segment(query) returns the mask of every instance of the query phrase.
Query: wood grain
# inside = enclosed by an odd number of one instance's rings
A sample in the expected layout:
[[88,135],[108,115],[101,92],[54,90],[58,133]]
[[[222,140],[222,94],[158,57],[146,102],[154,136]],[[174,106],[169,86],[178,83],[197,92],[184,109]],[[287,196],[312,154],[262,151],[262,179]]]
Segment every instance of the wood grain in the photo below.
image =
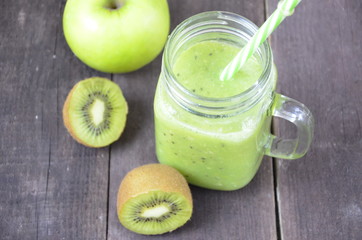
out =
[[[321,1],[304,1],[298,6],[294,15],[286,20],[273,35],[272,42],[276,64],[279,70],[279,84],[281,92],[306,104],[314,114],[316,121],[315,137],[311,150],[303,159],[294,161],[277,160],[277,185],[281,225],[281,237],[286,240],[317,239],[362,239],[362,167],[361,163],[362,155],[362,131],[361,127],[362,101],[361,97],[362,89],[362,35],[361,31],[362,21],[362,2],[346,0],[323,0]],[[279,130],[281,134],[289,129],[281,123]],[[277,1],[273,0],[273,4],[274,10]]]
[[[118,221],[116,213],[116,196],[119,184],[126,172],[140,165],[157,161],[154,148],[153,97],[161,66],[161,56],[147,66],[133,73],[111,75],[98,72],[87,67],[74,56],[68,47],[63,36],[61,21],[65,1],[17,0],[13,1],[0,1],[0,240],[19,239],[147,239],[152,237],[137,235],[123,228]],[[286,240],[319,239],[362,239],[362,166],[359,162],[362,158],[362,99],[362,32],[362,2],[358,0],[322,0],[318,1],[303,1],[298,7],[294,15],[286,20],[273,34],[271,42],[275,59],[279,72],[279,91],[306,104],[314,114],[316,121],[315,137],[312,148],[303,159],[294,161],[276,160],[275,167],[277,190],[277,216],[274,202],[273,167],[272,160],[266,157],[255,179],[243,189],[231,192],[221,192],[192,187],[195,209],[192,219],[183,227],[172,233],[152,238],[159,239],[280,239]],[[130,110],[124,135],[119,141],[107,148],[93,149],[82,146],[73,140],[63,126],[61,111],[67,94],[75,83],[90,76],[101,76],[110,78],[120,85],[129,104]],[[247,17],[260,26],[265,19],[264,12],[270,13],[276,8],[277,0],[266,1],[260,0],[239,1],[235,0],[217,1],[208,0],[186,1],[169,0],[173,29],[183,20],[197,13],[212,10],[222,10],[235,12]],[[279,121],[277,125],[279,135],[291,137],[293,129]]]
[[61,112],[67,93],[75,83],[84,78],[100,74],[87,67],[75,57],[67,46],[62,33],[61,18],[65,1],[10,1],[6,4],[1,3],[0,23],[1,27],[0,44],[0,85],[1,89],[0,102],[0,144],[1,150],[0,173],[0,239],[106,239],[109,148],[96,150],[84,147],[75,142],[66,131],[63,125]]
[[[276,232],[272,167],[271,159],[265,159],[257,176],[247,187],[238,191],[230,192],[221,192],[192,187],[192,191],[194,202],[194,213],[192,219],[183,227],[169,234],[157,236],[157,239],[193,239],[197,240],[210,239],[226,239],[230,240],[243,239],[276,239]],[[129,74],[114,76],[114,81],[120,85],[124,92],[130,108],[126,129],[120,141],[112,145],[111,149],[109,207],[108,239],[147,239],[151,237],[136,234],[125,229],[118,221],[116,210],[116,198],[119,185],[126,173],[135,167],[148,163],[157,162],[155,155],[153,115],[153,101],[154,93],[161,67],[161,55],[153,62],[140,71]],[[174,1],[169,1],[172,25],[171,30],[183,20],[193,15],[204,11],[215,10],[220,10],[236,12],[247,17],[258,24],[262,23],[264,19],[264,1],[241,1],[231,0],[219,2],[215,1]]]

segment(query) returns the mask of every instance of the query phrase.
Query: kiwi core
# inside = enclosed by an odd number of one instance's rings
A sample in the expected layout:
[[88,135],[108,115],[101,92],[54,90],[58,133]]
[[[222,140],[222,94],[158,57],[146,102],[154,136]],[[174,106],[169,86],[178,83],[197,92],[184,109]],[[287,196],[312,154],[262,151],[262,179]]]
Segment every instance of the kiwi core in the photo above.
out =
[[140,215],[145,218],[149,218],[153,217],[154,218],[158,218],[171,211],[170,210],[168,207],[167,207],[163,205],[150,209],[147,209]]
[[93,123],[97,126],[101,123],[103,122],[105,109],[105,104],[102,100],[96,99],[95,100],[90,108],[91,115],[93,120]]

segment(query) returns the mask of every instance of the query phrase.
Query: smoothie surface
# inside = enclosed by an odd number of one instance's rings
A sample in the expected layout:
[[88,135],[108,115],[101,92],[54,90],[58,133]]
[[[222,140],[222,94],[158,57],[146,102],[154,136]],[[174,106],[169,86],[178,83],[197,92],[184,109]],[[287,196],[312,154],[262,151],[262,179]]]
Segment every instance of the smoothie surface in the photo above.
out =
[[238,52],[241,48],[224,43],[213,41],[203,41],[191,46],[191,47],[180,54],[173,67],[173,71],[178,81],[186,88],[194,93],[204,97],[221,98],[234,96],[245,91],[255,84],[261,75],[263,70],[262,66],[255,57],[251,57],[241,69],[230,79],[226,81],[221,81],[219,77],[222,71]]

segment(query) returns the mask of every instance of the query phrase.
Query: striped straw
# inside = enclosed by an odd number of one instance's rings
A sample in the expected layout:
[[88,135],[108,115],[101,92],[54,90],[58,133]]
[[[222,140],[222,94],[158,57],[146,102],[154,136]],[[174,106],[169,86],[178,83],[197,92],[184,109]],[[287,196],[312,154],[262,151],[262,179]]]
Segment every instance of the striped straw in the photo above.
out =
[[278,7],[260,28],[250,40],[226,67],[223,71],[220,76],[220,80],[224,81],[232,78],[235,73],[238,72],[245,62],[253,55],[256,50],[268,37],[278,26],[287,16],[291,16],[294,12],[294,8],[302,1],[300,0],[283,0],[278,3]]

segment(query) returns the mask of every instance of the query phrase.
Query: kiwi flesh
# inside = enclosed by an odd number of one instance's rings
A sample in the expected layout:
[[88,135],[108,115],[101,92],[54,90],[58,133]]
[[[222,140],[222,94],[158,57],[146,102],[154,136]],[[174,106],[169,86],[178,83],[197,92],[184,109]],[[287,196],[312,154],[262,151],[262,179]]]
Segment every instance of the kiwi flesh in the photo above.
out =
[[161,234],[175,230],[185,224],[191,217],[193,208],[192,197],[189,187],[184,177],[175,169],[169,166],[161,164],[147,164],[134,169],[125,176],[120,185],[117,198],[117,211],[119,220],[124,227],[136,233],[147,235],[152,235]]
[[75,140],[84,145],[91,147],[103,147],[108,145],[119,139],[125,127],[128,110],[128,106],[121,90],[117,84],[105,78],[93,77],[78,82],[72,89],[68,95],[63,108],[63,118],[64,124],[70,134]]

